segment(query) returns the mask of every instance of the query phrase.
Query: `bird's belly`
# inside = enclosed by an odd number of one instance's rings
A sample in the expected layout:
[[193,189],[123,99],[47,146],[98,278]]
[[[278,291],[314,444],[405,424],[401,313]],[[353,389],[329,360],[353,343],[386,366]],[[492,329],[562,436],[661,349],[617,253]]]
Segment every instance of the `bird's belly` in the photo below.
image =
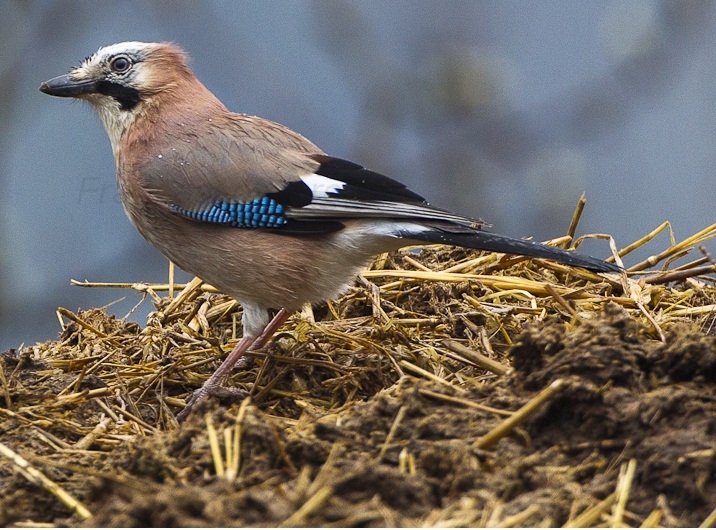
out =
[[[175,213],[144,208],[142,216],[130,216],[142,235],[180,268],[198,277],[244,304],[249,303],[268,308],[284,308],[297,311],[306,302],[312,303],[336,297],[351,285],[359,271],[369,263],[373,255],[384,250],[386,245],[369,244],[356,232],[347,231],[319,236],[291,236],[256,230],[219,226],[187,219]],[[397,248],[398,244],[388,245]]]

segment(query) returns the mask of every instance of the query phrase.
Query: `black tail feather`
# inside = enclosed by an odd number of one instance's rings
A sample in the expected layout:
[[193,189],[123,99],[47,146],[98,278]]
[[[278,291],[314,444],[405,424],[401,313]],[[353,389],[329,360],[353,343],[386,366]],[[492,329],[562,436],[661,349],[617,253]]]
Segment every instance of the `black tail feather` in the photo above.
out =
[[436,243],[523,256],[548,259],[569,265],[583,268],[591,271],[617,273],[623,270],[618,266],[599,259],[539,243],[507,237],[479,230],[467,232],[450,232],[435,228],[434,230],[414,232],[405,235],[405,237],[428,243]]

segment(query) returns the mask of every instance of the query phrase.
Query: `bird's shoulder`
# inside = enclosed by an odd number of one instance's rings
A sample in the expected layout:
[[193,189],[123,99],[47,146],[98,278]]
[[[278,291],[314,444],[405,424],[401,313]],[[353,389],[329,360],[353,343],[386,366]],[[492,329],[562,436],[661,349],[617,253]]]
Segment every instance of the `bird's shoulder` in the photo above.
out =
[[293,153],[318,154],[325,154],[322,150],[304,136],[293,130],[279,123],[253,115],[230,112],[224,112],[208,118],[205,122],[206,131],[215,133],[229,141],[244,143],[255,149],[265,152],[284,154]]

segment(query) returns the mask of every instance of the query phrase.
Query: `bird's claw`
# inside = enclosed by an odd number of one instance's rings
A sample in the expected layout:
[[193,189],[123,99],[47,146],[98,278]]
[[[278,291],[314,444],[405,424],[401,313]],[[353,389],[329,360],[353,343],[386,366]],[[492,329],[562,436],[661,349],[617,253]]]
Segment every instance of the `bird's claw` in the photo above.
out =
[[224,387],[219,385],[207,385],[205,384],[187,397],[186,402],[186,406],[176,416],[179,423],[183,422],[189,415],[196,404],[209,397],[216,397],[220,399],[228,399],[232,401],[236,401],[244,399],[250,395],[248,391],[237,388]]

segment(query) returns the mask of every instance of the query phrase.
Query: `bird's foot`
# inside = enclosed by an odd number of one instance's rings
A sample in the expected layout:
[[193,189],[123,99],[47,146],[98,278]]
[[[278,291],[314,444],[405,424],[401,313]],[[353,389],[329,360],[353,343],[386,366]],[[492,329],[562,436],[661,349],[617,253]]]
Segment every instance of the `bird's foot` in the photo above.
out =
[[251,368],[255,359],[251,356],[244,356],[245,352],[250,349],[254,350],[263,346],[290,315],[287,311],[282,309],[262,331],[257,338],[255,335],[245,335],[236,345],[224,361],[214,373],[202,386],[187,398],[185,407],[177,416],[178,422],[183,422],[189,415],[196,404],[210,396],[221,398],[230,398],[234,400],[244,399],[250,394],[246,391],[233,388],[222,387],[220,383],[229,373],[233,369],[245,370]]
[[188,417],[195,405],[209,397],[216,397],[220,399],[227,399],[233,401],[243,400],[251,394],[248,391],[237,388],[224,387],[218,384],[214,384],[207,381],[204,385],[192,393],[186,400],[186,406],[176,416],[177,420],[181,423]]

